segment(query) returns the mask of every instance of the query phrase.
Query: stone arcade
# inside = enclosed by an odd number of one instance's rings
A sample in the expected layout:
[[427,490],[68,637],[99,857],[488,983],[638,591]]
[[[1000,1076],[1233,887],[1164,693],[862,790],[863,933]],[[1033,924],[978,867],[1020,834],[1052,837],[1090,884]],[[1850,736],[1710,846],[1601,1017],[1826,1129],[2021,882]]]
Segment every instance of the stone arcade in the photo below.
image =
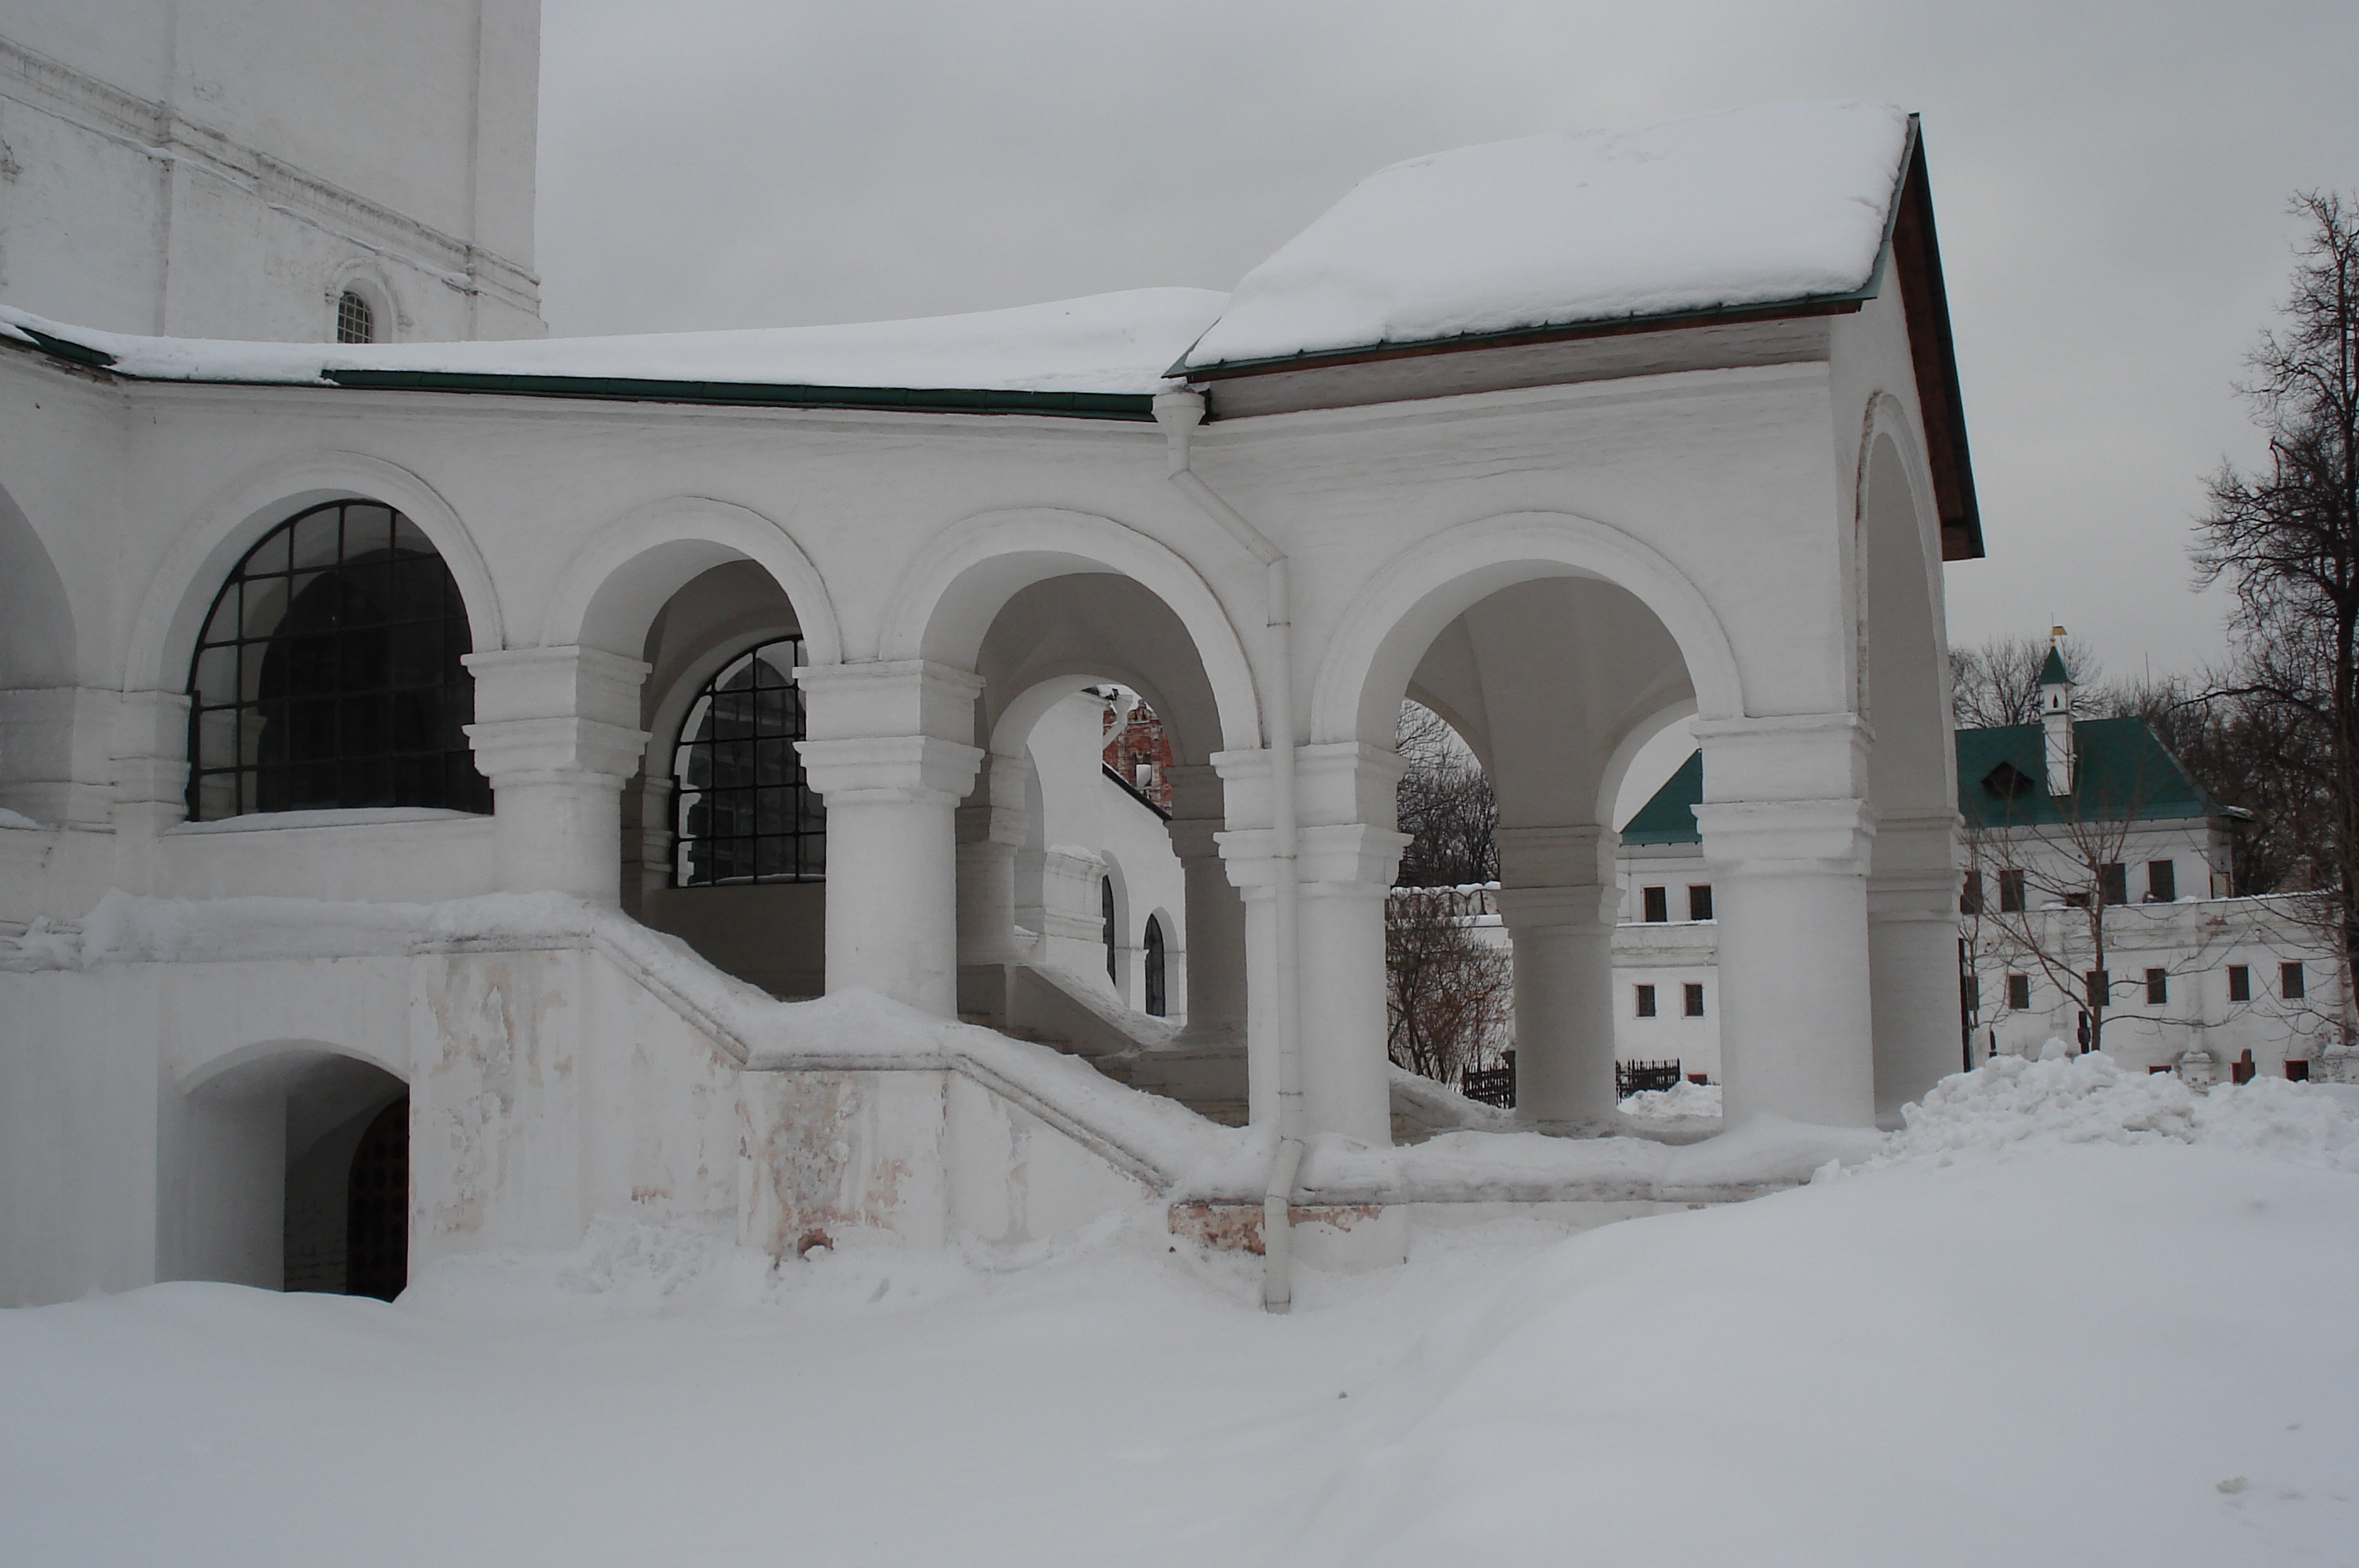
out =
[[[1207,1236],[1251,1239],[1290,1206],[1297,1253],[1342,1267],[1398,1258],[1410,1211],[1546,1203],[1602,1218],[1755,1191],[1808,1170],[1809,1139],[1778,1127],[1870,1128],[1954,1062],[1956,899],[1940,561],[1980,553],[1922,148],[1914,119],[1875,105],[1818,103],[1472,148],[1381,172],[1226,296],[1167,289],[934,321],[635,339],[331,344],[162,339],[138,310],[11,289],[0,387],[0,1301],[43,1301],[173,1277],[305,1283],[289,1236],[406,1088],[409,1267],[487,1247],[567,1247],[612,1219],[727,1226],[750,1246],[1037,1239],[1155,1196]],[[1692,716],[1710,789],[1696,813],[1716,894],[1728,1118],[1723,1151],[1457,1133],[1444,1160],[1392,1147],[1400,1085],[1385,1061],[1382,913],[1395,863],[1393,726],[1405,693],[1451,720],[1497,786],[1527,1129],[1594,1133],[1613,1123],[1614,797],[1636,749]],[[1038,904],[1041,793],[1026,746],[1057,704],[1103,682],[1139,691],[1167,724],[1187,959],[1178,1034],[1059,978],[1017,911]],[[778,726],[767,780],[681,772],[734,669]],[[738,848],[800,871],[701,887],[677,835],[718,834],[724,786],[775,789]],[[96,80],[23,44],[52,96]],[[342,273],[299,279],[327,340]],[[1227,1092],[1250,1114],[1233,1129],[1186,1108]],[[267,311],[211,330],[285,336]]]

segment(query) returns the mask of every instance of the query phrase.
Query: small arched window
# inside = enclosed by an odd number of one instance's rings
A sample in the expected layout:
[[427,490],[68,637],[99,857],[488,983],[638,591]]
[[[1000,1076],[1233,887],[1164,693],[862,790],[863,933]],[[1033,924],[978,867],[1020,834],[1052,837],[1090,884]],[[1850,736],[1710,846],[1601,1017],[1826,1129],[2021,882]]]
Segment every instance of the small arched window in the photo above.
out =
[[336,315],[336,343],[349,344],[366,344],[375,343],[375,310],[367,299],[357,292],[347,289],[339,296]]
[[1109,982],[1118,986],[1116,901],[1112,877],[1101,878],[1102,901],[1102,933]]
[[1158,917],[1150,916],[1145,928],[1143,968],[1144,1010],[1148,1016],[1164,1017],[1168,1015],[1166,939]]
[[473,681],[461,660],[473,645],[466,613],[451,573],[423,533],[406,516],[380,504],[346,500],[315,507],[275,528],[240,561],[214,601],[191,665],[189,808],[192,820],[212,820],[251,812],[336,808],[427,807],[490,811],[491,787],[476,768],[462,727],[473,719]]
[[682,727],[675,753],[675,887],[823,880],[826,867],[823,797],[809,787],[795,743],[805,737],[803,703],[791,672],[804,657],[801,638],[791,636],[761,644],[733,659],[701,689]]

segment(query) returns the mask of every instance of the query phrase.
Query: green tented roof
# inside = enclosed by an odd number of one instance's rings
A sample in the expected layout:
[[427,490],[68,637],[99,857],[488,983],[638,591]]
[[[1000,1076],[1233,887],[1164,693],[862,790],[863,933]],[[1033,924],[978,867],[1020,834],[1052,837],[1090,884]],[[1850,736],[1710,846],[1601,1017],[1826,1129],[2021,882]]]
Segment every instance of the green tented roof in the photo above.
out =
[[[2187,773],[2140,718],[2113,718],[2075,722],[2077,789],[2063,798],[2047,792],[2044,730],[2038,724],[1956,732],[1959,807],[1968,828],[2054,825],[2074,821],[2173,821],[2227,814]],[[1701,843],[1691,809],[1703,800],[1702,757],[1699,750],[1632,817],[1620,834],[1625,845]]]
[[2038,676],[2038,684],[2073,684],[2057,647],[2051,645]]

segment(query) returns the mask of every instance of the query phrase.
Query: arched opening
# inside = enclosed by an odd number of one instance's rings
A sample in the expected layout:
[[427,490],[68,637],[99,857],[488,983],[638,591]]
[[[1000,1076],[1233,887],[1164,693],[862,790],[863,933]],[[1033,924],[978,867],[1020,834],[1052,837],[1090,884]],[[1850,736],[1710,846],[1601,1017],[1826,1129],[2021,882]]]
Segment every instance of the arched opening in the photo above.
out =
[[434,808],[484,813],[491,810],[491,785],[477,769],[463,728],[473,719],[473,682],[461,659],[473,648],[467,613],[449,568],[421,530],[400,512],[378,503],[345,499],[313,506],[273,528],[240,559],[215,596],[191,659],[188,805],[190,820],[210,821],[249,813],[325,809]]
[[1162,1018],[1169,1015],[1167,957],[1167,949],[1160,915],[1150,915],[1147,922],[1143,942],[1144,956],[1144,996],[1143,1010],[1152,1017]]
[[1514,1103],[1524,1120],[1549,1130],[1588,1131],[1612,1125],[1627,1010],[1636,1025],[1636,985],[1616,972],[1617,861],[1613,807],[1632,758],[1666,713],[1693,707],[1694,690],[1681,648],[1658,616],[1626,588],[1550,561],[1502,562],[1433,587],[1379,647],[1358,711],[1413,721],[1391,735],[1361,734],[1364,745],[1404,744],[1408,812],[1397,824],[1416,835],[1404,857],[1404,883],[1427,885],[1388,899],[1388,1041],[1463,1041],[1446,1050],[1412,1050],[1412,1070],[1457,1074],[1457,1085],[1502,1100],[1504,1057],[1492,1002],[1500,944],[1511,954]]
[[165,1221],[171,1277],[228,1280],[269,1289],[374,1295],[390,1301],[408,1279],[409,1103],[408,1085],[381,1067],[315,1043],[278,1042],[244,1053],[190,1091],[167,1123],[167,1149],[177,1151],[178,1179],[167,1183]]
[[[982,678],[974,735],[986,753],[972,794],[957,813],[959,1012],[1065,1046],[1221,1120],[1242,1120],[1245,1113],[1244,908],[1214,842],[1224,822],[1223,786],[1210,759],[1229,740],[1234,716],[1218,700],[1195,630],[1159,592],[1083,557],[1043,551],[979,560],[936,590],[920,644],[930,659],[973,668]],[[1164,1014],[1178,1032],[1144,1011],[1144,948],[1148,911],[1163,912]]]
[[826,839],[824,799],[809,786],[797,744],[805,738],[804,706],[794,671],[810,657],[800,620],[786,593],[767,572],[752,561],[734,560],[697,572],[659,602],[637,653],[652,670],[642,691],[642,722],[650,733],[647,766],[625,789],[622,844],[624,907],[647,924],[679,937],[717,966],[780,997],[814,997],[824,988]]
[[0,808],[47,824],[67,820],[72,786],[73,688],[77,682],[75,627],[63,581],[40,537],[6,491],[0,489],[0,729],[9,739],[0,749]]

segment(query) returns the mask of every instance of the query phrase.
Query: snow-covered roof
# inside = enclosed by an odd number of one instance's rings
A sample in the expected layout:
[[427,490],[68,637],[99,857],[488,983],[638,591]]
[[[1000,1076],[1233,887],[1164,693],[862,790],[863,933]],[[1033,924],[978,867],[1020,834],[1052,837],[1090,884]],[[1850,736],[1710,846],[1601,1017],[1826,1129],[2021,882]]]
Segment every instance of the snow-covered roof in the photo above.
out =
[[660,384],[671,387],[903,389],[1144,397],[1163,385],[1165,369],[1217,316],[1227,297],[1212,290],[1159,287],[990,311],[876,323],[537,340],[375,345],[255,343],[131,336],[68,326],[0,305],[0,334],[55,350],[59,343],[87,351],[82,357],[119,374],[147,379],[249,383],[435,386],[445,378],[559,380],[584,384]]
[[1525,137],[1412,159],[1375,173],[1241,282],[1226,310],[1180,362],[1187,371],[1376,347],[1618,320],[1752,308],[1855,295],[1873,281],[1909,148],[1909,115],[1884,103],[1821,102],[1774,104],[1619,127]]

